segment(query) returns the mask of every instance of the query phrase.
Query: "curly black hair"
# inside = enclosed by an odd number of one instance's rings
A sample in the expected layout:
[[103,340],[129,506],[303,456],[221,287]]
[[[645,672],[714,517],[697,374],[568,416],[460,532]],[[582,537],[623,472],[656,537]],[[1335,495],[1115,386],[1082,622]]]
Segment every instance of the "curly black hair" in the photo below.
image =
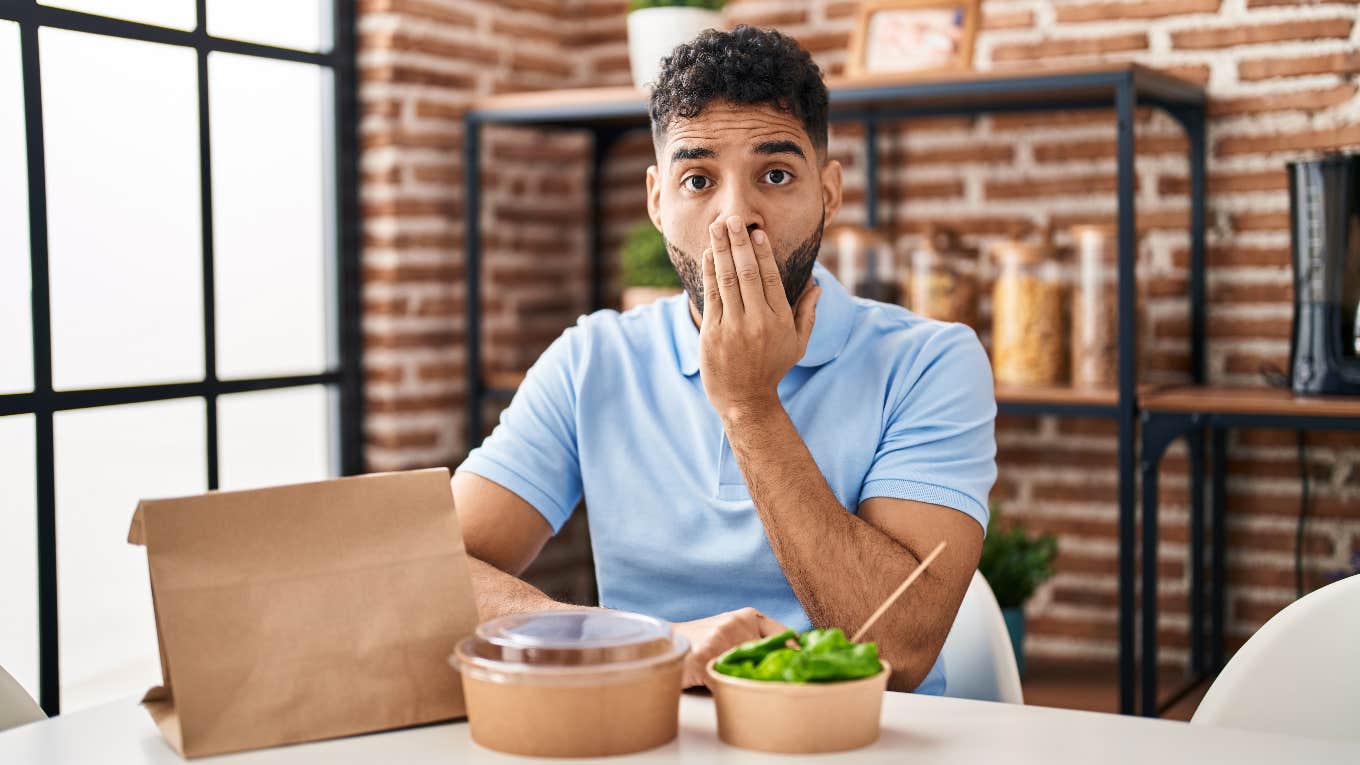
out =
[[664,59],[650,99],[649,111],[654,139],[659,146],[674,119],[696,117],[711,103],[717,101],[738,104],[767,104],[800,120],[816,149],[823,154],[827,144],[828,95],[819,67],[795,40],[775,30],[763,30],[741,24],[730,31],[706,30],[693,40],[677,47]]

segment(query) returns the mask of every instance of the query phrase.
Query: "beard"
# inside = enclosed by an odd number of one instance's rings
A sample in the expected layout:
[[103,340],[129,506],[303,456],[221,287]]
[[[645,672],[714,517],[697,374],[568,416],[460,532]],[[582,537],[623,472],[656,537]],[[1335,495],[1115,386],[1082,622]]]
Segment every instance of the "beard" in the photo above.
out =
[[[824,211],[815,231],[781,261],[776,252],[776,260],[785,294],[790,306],[794,305],[808,282],[819,252],[825,219]],[[704,294],[702,268],[699,254],[686,253],[667,239],[665,245],[670,260],[692,304],[702,317],[704,310]]]

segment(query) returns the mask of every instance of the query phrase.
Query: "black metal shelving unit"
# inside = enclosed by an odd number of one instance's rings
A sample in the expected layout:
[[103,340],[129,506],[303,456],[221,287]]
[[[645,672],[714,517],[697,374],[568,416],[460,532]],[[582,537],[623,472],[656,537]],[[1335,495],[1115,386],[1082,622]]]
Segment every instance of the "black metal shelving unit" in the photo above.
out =
[[[1113,108],[1116,126],[1119,368],[1117,390],[1110,396],[1084,396],[1051,391],[999,391],[998,406],[1001,413],[1109,418],[1118,422],[1119,514],[1119,708],[1123,714],[1134,714],[1138,698],[1137,645],[1135,640],[1137,443],[1138,398],[1136,348],[1135,116],[1140,105],[1160,109],[1180,124],[1188,139],[1190,219],[1190,265],[1189,284],[1192,382],[1198,385],[1205,381],[1205,263],[1206,97],[1201,87],[1137,64],[1115,64],[1076,69],[1015,73],[973,73],[913,81],[869,80],[829,82],[831,121],[862,123],[866,148],[865,208],[868,226],[876,225],[878,173],[877,128],[883,122],[936,116]],[[627,87],[495,96],[476,103],[465,115],[464,174],[464,217],[466,225],[467,333],[467,441],[469,449],[482,441],[482,407],[488,399],[509,399],[514,389],[486,385],[481,362],[480,131],[487,124],[585,130],[593,136],[588,247],[592,310],[601,307],[602,237],[602,168],[610,148],[623,133],[648,126],[646,95]],[[1155,667],[1144,666],[1141,713],[1156,714]],[[1197,475],[1204,461],[1203,444],[1196,440],[1190,450],[1191,470]]]

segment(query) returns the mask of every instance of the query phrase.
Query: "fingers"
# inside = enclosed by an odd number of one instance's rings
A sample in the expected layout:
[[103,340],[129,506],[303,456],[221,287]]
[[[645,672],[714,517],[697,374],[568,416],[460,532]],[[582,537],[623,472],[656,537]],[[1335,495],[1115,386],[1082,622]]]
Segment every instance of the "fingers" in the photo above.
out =
[[790,310],[791,311],[768,234],[763,229],[757,229],[750,234],[762,282],[765,303],[778,315]]
[[794,319],[799,341],[800,359],[806,350],[815,321],[816,304],[821,292],[820,286],[815,284],[809,284],[800,297],[794,310]]
[[758,613],[758,625],[759,637],[767,637],[788,631],[790,628],[777,620],[762,613]]
[[[764,292],[763,277],[761,264],[757,260],[755,251],[744,221],[740,216],[733,215],[727,218],[725,222],[745,311],[749,312],[768,306]],[[774,279],[778,281],[777,267],[773,272]]]
[[721,219],[711,224],[709,230],[716,277],[725,315],[741,315],[744,311],[744,307],[739,280],[726,225]]
[[704,306],[701,321],[701,327],[717,324],[721,320],[723,312],[723,304],[716,276],[712,248],[706,248],[701,255]]

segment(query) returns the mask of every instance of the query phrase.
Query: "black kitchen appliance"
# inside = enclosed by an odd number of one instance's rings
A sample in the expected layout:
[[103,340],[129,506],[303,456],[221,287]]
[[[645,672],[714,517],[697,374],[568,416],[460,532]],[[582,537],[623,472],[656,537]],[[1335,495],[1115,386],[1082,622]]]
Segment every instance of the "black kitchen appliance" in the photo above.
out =
[[1357,324],[1360,301],[1360,155],[1331,154],[1317,160],[1288,163],[1294,281],[1294,304],[1289,373],[1291,387],[1296,394],[1341,394],[1360,395],[1360,328]]

